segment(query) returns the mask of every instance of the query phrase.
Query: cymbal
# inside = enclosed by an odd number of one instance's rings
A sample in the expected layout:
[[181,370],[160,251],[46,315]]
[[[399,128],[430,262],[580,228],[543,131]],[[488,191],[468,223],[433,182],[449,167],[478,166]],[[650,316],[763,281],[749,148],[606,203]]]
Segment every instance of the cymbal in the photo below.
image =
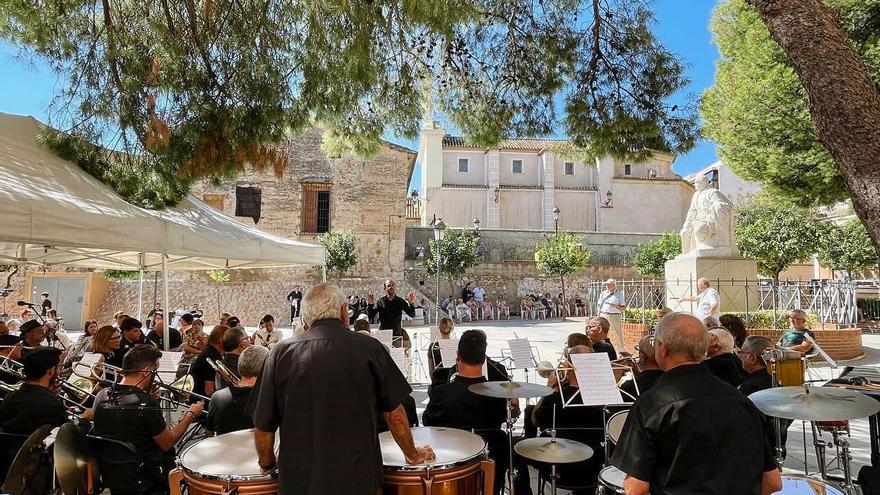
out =
[[56,435],[54,446],[54,465],[59,484],[64,495],[75,495],[79,493],[87,493],[86,484],[87,467],[88,462],[84,450],[84,440],[77,426],[72,423],[65,423],[60,428]]
[[811,387],[807,390],[801,386],[790,386],[767,389],[749,395],[749,399],[764,413],[770,416],[788,419],[796,419],[812,421],[837,421],[864,418],[872,415],[880,411],[880,402],[861,393],[841,388],[823,387]]
[[51,432],[54,426],[44,425],[32,433],[24,442],[15,457],[9,469],[3,491],[12,494],[24,493],[27,487],[32,487],[35,482],[34,478],[38,473],[42,461],[43,441]]
[[531,383],[510,381],[489,381],[468,386],[468,390],[476,394],[491,397],[507,399],[541,397],[549,395],[553,393],[553,389],[543,385]]
[[582,443],[562,438],[557,438],[554,440],[544,437],[522,440],[514,445],[514,450],[522,456],[535,461],[553,464],[573,463],[584,461],[592,457],[594,453],[592,448]]

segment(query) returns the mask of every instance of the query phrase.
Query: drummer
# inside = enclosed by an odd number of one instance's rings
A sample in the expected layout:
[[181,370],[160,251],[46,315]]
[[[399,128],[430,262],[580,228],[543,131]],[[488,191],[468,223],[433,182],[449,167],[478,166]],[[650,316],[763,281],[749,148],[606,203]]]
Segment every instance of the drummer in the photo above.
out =
[[422,417],[424,426],[440,426],[472,431],[485,439],[489,448],[489,456],[496,462],[494,493],[499,495],[503,487],[509,458],[507,438],[500,425],[506,421],[506,400],[478,395],[468,390],[469,385],[486,382],[487,378],[483,374],[482,368],[486,360],[487,339],[485,333],[479,330],[468,330],[462,334],[459,340],[456,361],[458,372],[451,382],[433,383],[428,390],[429,402]]
[[[309,289],[303,297],[301,314],[307,331],[280,343],[269,352],[248,406],[253,412],[256,448],[261,469],[266,473],[278,469],[280,495],[329,494],[375,495],[381,488],[383,476],[377,429],[377,416],[380,408],[393,436],[408,463],[418,464],[435,457],[429,446],[418,447],[414,445],[406,413],[402,403],[412,390],[388,352],[377,339],[349,330],[348,303],[343,293],[334,285],[323,283]],[[274,449],[276,430],[280,436],[280,451],[277,458]]]
[[815,334],[810,330],[806,328],[807,314],[803,310],[795,309],[791,311],[789,318],[791,328],[784,332],[778,342],[777,345],[785,349],[798,352],[804,355],[813,350],[813,345],[807,338],[815,339]]
[[640,396],[629,413],[611,462],[616,467],[627,474],[624,485],[627,495],[646,495],[650,493],[729,493],[732,487],[742,488],[738,493],[771,493],[783,488],[770,439],[772,435],[769,423],[751,401],[715,376],[700,362],[706,353],[708,345],[707,333],[699,320],[687,313],[672,313],[660,319],[655,336],[655,357],[664,373],[650,390]]

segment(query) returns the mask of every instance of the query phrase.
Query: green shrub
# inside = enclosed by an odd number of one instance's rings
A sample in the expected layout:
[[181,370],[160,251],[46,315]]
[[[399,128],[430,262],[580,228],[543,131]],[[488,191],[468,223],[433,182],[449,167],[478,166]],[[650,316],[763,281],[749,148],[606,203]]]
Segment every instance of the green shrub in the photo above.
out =
[[98,270],[98,272],[103,274],[104,277],[111,281],[132,280],[137,280],[139,277],[139,271],[123,270],[116,270],[108,269],[106,270]]
[[[778,310],[776,314],[778,321],[774,326],[773,321],[774,310],[760,310],[749,312],[727,312],[724,314],[730,314],[740,317],[745,323],[747,328],[764,328],[785,329],[790,328],[788,320],[788,310]],[[812,313],[807,313],[807,320],[806,324],[807,328],[813,328],[818,321],[817,315]]]

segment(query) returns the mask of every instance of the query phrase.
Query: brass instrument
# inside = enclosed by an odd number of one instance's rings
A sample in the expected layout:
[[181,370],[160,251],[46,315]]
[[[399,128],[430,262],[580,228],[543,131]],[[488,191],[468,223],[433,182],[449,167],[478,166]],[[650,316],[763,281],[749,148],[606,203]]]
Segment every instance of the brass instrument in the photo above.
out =
[[227,367],[225,365],[221,360],[215,360],[207,359],[208,364],[220,375],[223,380],[233,386],[237,386],[240,381],[240,377],[239,377]]
[[187,402],[190,397],[193,396],[200,400],[209,401],[209,397],[192,392],[194,385],[194,380],[192,376],[187,374],[179,378],[170,384],[165,383],[160,380],[154,382],[154,385],[160,389],[160,394],[165,391],[166,395],[161,395],[161,399],[177,405],[181,405],[188,406]]

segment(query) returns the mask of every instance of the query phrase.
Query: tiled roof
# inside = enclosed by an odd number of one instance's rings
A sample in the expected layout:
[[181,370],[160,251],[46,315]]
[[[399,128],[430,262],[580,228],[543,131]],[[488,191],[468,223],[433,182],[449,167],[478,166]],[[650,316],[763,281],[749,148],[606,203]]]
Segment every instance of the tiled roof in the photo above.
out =
[[[557,148],[561,146],[570,146],[570,141],[566,140],[556,139],[528,138],[515,138],[500,141],[494,148],[541,151],[551,148]],[[472,148],[476,147],[483,148],[467,143],[464,137],[446,135],[443,139],[443,146],[450,147]]]

